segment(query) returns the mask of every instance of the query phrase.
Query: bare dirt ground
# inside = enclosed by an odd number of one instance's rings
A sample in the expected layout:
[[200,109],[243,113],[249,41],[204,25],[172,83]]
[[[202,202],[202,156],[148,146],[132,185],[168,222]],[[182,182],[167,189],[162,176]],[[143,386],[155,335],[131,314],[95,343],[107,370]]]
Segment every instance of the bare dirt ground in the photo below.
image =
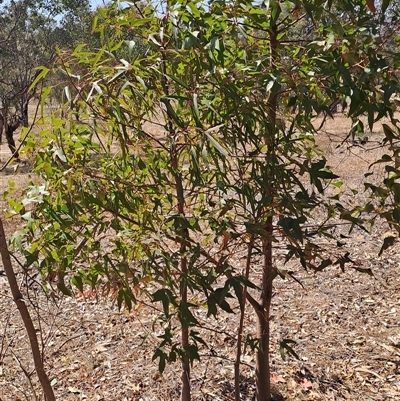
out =
[[[272,377],[276,400],[342,400],[379,401],[400,399],[400,257],[398,242],[378,257],[388,227],[379,222],[370,236],[360,230],[344,244],[359,267],[373,269],[373,277],[348,268],[343,272],[337,267],[331,267],[317,275],[292,265],[304,287],[293,281],[275,279],[271,347]],[[158,311],[153,305],[140,304],[131,312],[118,312],[115,302],[109,298],[97,300],[90,296],[67,298],[56,295],[47,299],[36,280],[25,282],[21,273],[19,278],[42,342],[46,366],[58,400],[119,401],[163,401],[179,399],[180,379],[179,363],[169,366],[161,377],[158,373],[157,363],[152,361],[153,352],[159,341],[151,326],[160,327],[157,321]],[[236,317],[221,312],[217,320],[206,320],[206,311],[201,310],[195,315],[204,325],[202,333],[208,344],[201,349],[201,361],[194,364],[192,374],[193,400],[229,401],[234,399],[233,382],[233,366],[236,349]],[[0,275],[0,401],[42,400],[31,360],[27,337],[9,291],[4,275]],[[378,145],[384,135],[377,128],[364,146],[353,146],[348,142],[342,143],[349,121],[338,117],[318,136],[317,141],[321,144],[334,171],[345,175],[348,194],[344,201],[351,203],[355,197],[362,197],[364,174],[372,161],[385,151]],[[254,354],[248,349],[244,352],[241,374],[243,400],[254,400]],[[8,175],[0,174],[0,192],[7,189],[10,179],[20,188],[30,179],[27,172]],[[283,361],[279,354],[279,341],[287,338],[297,341],[295,348],[300,360],[288,356]],[[245,322],[246,333],[256,335],[255,317],[249,312]],[[376,165],[371,169],[376,180],[382,180],[385,174],[383,165]],[[5,229],[10,236],[19,223],[15,219],[5,219]],[[3,143],[0,157],[3,162],[7,150]],[[0,203],[2,219],[5,203],[1,198]],[[349,189],[362,190],[354,196]]]

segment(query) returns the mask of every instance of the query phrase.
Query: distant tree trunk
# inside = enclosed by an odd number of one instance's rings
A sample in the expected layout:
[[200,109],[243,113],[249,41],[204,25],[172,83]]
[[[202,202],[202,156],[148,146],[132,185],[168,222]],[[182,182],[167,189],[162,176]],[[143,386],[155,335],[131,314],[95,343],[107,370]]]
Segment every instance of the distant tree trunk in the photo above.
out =
[[20,125],[21,124],[20,120],[15,120],[17,121],[10,123],[12,124],[7,124],[6,131],[6,137],[9,148],[13,156],[17,160],[19,160],[19,153],[16,147],[15,142],[13,136],[14,133]]
[[0,110],[0,145],[2,142],[2,136],[4,128],[4,119],[2,114],[2,110]]
[[2,98],[1,100],[2,104],[1,114],[2,120],[2,129],[0,129],[0,142],[1,144],[2,136],[2,131],[4,130],[5,134],[7,132],[7,128],[8,124],[7,125],[8,118],[8,114],[9,106],[8,102],[6,98]]
[[21,108],[21,120],[22,126],[27,127],[28,127],[29,123],[28,110],[29,103],[29,99],[26,99]]
[[29,104],[30,100],[34,97],[34,94],[31,94],[26,93],[22,94],[19,100],[19,107],[21,115],[21,120],[22,126],[27,127],[29,126]]

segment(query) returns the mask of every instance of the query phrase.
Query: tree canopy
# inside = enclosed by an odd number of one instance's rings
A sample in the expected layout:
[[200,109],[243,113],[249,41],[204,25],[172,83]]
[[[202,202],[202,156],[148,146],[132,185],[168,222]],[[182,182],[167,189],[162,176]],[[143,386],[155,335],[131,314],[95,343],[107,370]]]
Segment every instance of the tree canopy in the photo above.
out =
[[[271,401],[269,366],[270,305],[276,277],[297,279],[284,265],[294,260],[305,269],[318,272],[332,265],[344,269],[352,256],[342,251],[331,228],[338,224],[347,224],[350,235],[356,227],[366,231],[380,215],[398,230],[400,220],[397,206],[387,202],[392,192],[397,203],[399,168],[390,167],[390,178],[379,191],[367,192],[366,203],[350,204],[341,201],[341,177],[332,170],[314,140],[318,133],[315,118],[331,114],[332,100],[339,99],[360,135],[365,135],[361,115],[366,115],[370,129],[386,117],[391,124],[384,125],[384,144],[392,144],[400,138],[392,95],[399,91],[398,71],[397,30],[381,29],[384,25],[398,26],[398,6],[386,0],[379,9],[364,0],[308,1],[172,1],[160,4],[114,3],[95,16],[95,27],[102,42],[100,50],[78,46],[73,53],[61,55],[57,66],[75,90],[74,71],[81,71],[77,99],[62,118],[53,117],[51,129],[43,132],[37,152],[34,169],[43,180],[39,186],[32,183],[23,202],[13,201],[14,213],[23,212],[24,228],[13,238],[26,258],[25,269],[36,268],[46,277],[57,278],[58,288],[68,295],[87,286],[116,291],[119,306],[131,308],[133,303],[144,298],[160,305],[160,341],[153,354],[161,371],[178,359],[182,365],[182,401],[190,400],[190,370],[204,344],[195,310],[206,308],[209,319],[221,310],[238,315],[238,370],[243,342],[251,342],[256,355],[257,401]],[[242,339],[243,316],[249,303],[259,323],[253,338]],[[320,238],[334,245],[329,252],[320,245]],[[43,69],[36,80],[44,78],[49,69]],[[379,161],[392,163],[393,154]],[[296,354],[286,342],[283,349]],[[328,188],[337,190],[333,196]]]

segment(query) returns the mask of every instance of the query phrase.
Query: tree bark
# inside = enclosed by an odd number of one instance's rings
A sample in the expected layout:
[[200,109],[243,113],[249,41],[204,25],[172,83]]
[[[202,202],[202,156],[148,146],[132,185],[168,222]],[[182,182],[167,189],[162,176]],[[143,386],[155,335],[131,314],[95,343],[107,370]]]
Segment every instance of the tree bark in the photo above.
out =
[[[181,331],[181,344],[183,351],[181,366],[182,366],[182,372],[181,376],[182,382],[182,388],[181,401],[191,401],[190,370],[190,363],[187,349],[189,345],[189,328],[180,322],[182,326]],[[178,203],[177,207],[179,215],[184,216],[185,211],[184,202],[184,193],[182,181],[180,174],[178,172],[178,160],[175,147],[173,145],[172,153],[172,165],[174,169],[175,178],[176,192]],[[182,242],[180,249],[180,272],[181,276],[180,293],[180,302],[183,304],[187,304],[188,300],[187,291],[186,277],[188,269],[186,256],[185,256],[187,249],[185,242]],[[187,239],[189,234],[187,229],[182,227],[179,234],[182,238]]]
[[[181,362],[182,370],[181,378],[182,382],[182,388],[181,401],[191,401],[191,395],[190,372],[190,364],[189,357],[186,351],[182,357],[182,364]],[[189,344],[189,329],[183,327],[181,332],[182,337],[181,344],[182,348],[186,349]],[[181,302],[187,302],[187,290],[186,287],[181,295]]]
[[13,270],[5,236],[2,220],[0,218],[0,253],[3,263],[5,272],[7,277],[14,301],[19,311],[29,338],[33,358],[36,371],[46,399],[48,401],[55,401],[55,396],[48,377],[45,371],[42,358],[40,351],[35,329],[34,325],[22,294],[19,289],[15,274]]
[[273,220],[272,216],[267,218],[266,227],[267,234],[269,238],[264,239],[263,248],[264,261],[263,264],[263,276],[262,287],[261,302],[256,310],[258,322],[259,347],[256,356],[256,401],[271,401],[270,363],[269,354],[270,332],[270,309],[272,297],[272,282],[276,275],[276,271],[272,264],[272,248]]

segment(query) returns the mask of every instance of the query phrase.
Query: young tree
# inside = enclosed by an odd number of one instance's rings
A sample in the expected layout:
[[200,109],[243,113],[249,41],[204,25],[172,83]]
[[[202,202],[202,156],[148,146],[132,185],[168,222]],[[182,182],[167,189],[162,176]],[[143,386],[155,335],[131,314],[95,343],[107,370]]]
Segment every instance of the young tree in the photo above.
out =
[[[64,119],[53,121],[54,129],[44,134],[41,149],[37,154],[35,168],[46,184],[36,190],[39,198],[24,200],[35,205],[26,216],[23,252],[28,266],[33,265],[50,277],[58,276],[58,288],[69,294],[73,285],[82,291],[83,285],[117,287],[119,307],[125,303],[129,309],[137,297],[147,296],[163,305],[163,335],[154,355],[162,372],[167,362],[182,361],[182,401],[190,400],[190,368],[203,341],[196,328],[199,324],[193,311],[204,297],[209,315],[217,315],[218,307],[232,313],[228,297],[235,292],[243,314],[247,299],[258,320],[256,356],[256,401],[271,401],[269,361],[270,313],[274,278],[291,276],[282,263],[296,258],[304,268],[319,272],[333,263],[343,268],[349,257],[339,249],[329,256],[317,241],[321,237],[336,243],[330,228],[342,218],[351,227],[363,225],[362,210],[371,211],[370,205],[347,208],[338,195],[329,198],[325,193],[329,185],[340,188],[341,183],[315,145],[313,119],[329,111],[331,100],[339,96],[349,107],[348,115],[355,119],[366,113],[371,127],[386,115],[397,125],[389,98],[399,87],[393,71],[398,55],[385,53],[385,39],[377,34],[384,9],[373,13],[364,0],[271,2],[236,1],[190,2],[177,0],[166,2],[163,14],[151,3],[138,9],[132,4],[117,3],[101,12],[102,25],[97,27],[105,46],[96,53],[80,47],[68,58],[61,56],[58,64],[68,76],[73,65],[87,71],[82,77],[77,107]],[[240,249],[248,254],[245,265],[237,265],[234,256]],[[262,263],[262,279],[258,282],[255,266]],[[297,36],[306,27],[313,32],[308,37]],[[320,222],[315,218],[317,210],[325,216]],[[128,40],[123,36],[127,29],[133,36]],[[17,213],[23,205],[13,203]],[[144,51],[136,51],[139,41]],[[284,251],[284,262],[277,256]],[[294,104],[295,114],[288,111]]]

